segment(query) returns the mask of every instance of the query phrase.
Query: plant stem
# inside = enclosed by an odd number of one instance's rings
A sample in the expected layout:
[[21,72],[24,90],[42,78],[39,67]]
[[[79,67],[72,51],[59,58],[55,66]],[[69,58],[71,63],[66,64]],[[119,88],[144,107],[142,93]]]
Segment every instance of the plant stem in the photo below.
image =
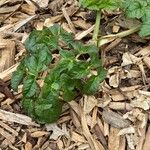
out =
[[93,39],[93,41],[96,45],[97,47],[97,41],[99,32],[100,28],[99,30],[100,25],[101,15],[101,11],[97,11],[96,14],[96,20],[94,30],[92,41]]
[[101,46],[108,43],[117,38],[122,38],[130,35],[138,31],[139,31],[139,30],[141,26],[141,25],[134,27],[130,29],[116,34],[112,34],[104,36],[99,39],[98,40],[98,47],[102,47]]

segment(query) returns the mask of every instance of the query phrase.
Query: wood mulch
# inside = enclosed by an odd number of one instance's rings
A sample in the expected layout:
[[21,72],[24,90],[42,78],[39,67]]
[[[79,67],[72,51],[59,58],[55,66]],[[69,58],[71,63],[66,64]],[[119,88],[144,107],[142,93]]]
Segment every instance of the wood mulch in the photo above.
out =
[[[66,105],[62,114],[57,123],[42,125],[36,123],[23,112],[20,104],[22,87],[20,85],[18,93],[13,93],[10,87],[11,72],[15,71],[21,58],[25,53],[25,49],[23,43],[33,29],[41,30],[45,26],[49,27],[56,23],[60,24],[66,31],[73,33],[76,40],[80,40],[87,43],[91,40],[92,32],[94,27],[95,13],[79,7],[76,0],[0,0],[0,150],[135,150],[150,150],[150,76],[150,42],[149,38],[142,39],[135,33],[124,38],[113,38],[106,44],[101,47],[103,64],[108,71],[107,78],[102,84],[100,89],[96,96],[88,96],[84,95],[79,101],[73,101]],[[123,14],[119,10],[115,12],[103,12],[101,30],[103,35],[116,34],[129,29],[137,23],[124,18]]]

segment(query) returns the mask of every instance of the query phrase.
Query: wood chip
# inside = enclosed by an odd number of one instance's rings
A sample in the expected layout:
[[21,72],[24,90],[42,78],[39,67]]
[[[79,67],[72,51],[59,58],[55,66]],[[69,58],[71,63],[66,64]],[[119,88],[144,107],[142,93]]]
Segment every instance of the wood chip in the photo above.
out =
[[1,121],[0,122],[0,126],[2,127],[11,133],[15,136],[18,136],[18,132],[6,124]]
[[131,123],[127,120],[126,120],[121,116],[117,113],[114,112],[110,110],[107,110],[105,109],[102,114],[102,116],[105,122],[109,124],[113,127],[118,128],[124,128],[129,126],[130,124]]
[[4,120],[5,121],[18,123],[24,125],[26,125],[39,126],[39,125],[31,121],[33,120],[29,117],[21,114],[18,114],[6,111],[0,109],[0,119]]
[[111,127],[110,130],[110,132],[108,142],[108,149],[111,150],[119,150],[120,140],[120,136],[118,136],[119,130],[119,129]]
[[37,131],[32,133],[31,132],[31,137],[37,138],[42,136],[50,134],[48,133],[50,132],[42,131]]
[[16,142],[15,141],[15,136],[12,135],[6,131],[2,128],[0,128],[0,134],[6,138],[6,139],[12,143]]

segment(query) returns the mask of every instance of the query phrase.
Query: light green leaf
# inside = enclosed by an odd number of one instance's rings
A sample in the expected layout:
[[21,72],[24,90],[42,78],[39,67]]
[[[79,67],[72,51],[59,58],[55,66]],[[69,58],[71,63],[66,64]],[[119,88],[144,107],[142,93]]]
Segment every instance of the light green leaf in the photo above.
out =
[[111,9],[112,10],[118,8],[119,8],[120,4],[121,6],[121,1],[123,0],[81,0],[79,1],[81,5],[85,8],[87,8],[91,10],[98,10],[105,9],[110,10]]

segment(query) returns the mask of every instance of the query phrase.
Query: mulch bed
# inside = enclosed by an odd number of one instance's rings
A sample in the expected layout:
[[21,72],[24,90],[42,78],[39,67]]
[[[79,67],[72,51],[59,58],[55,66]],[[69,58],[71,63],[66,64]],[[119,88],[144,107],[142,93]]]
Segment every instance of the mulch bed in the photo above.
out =
[[[4,0],[0,0],[0,93],[0,149],[5,150],[133,150],[150,150],[149,142],[150,142],[150,82],[150,40],[148,37],[144,39],[140,38],[137,32],[131,35],[123,38],[111,38],[109,42],[101,47],[101,52],[103,64],[108,71],[107,78],[101,85],[100,89],[95,96],[89,96],[83,95],[83,97],[77,101],[70,102],[64,106],[63,113],[57,122],[52,124],[41,125],[36,123],[24,113],[21,107],[20,101],[22,97],[22,84],[17,93],[13,92],[10,87],[11,72],[15,71],[18,64],[26,51],[23,44],[31,31],[35,29],[40,30],[45,26],[49,27],[56,23],[60,24],[66,31],[73,33],[75,39],[88,44],[91,39],[95,18],[95,13],[84,9],[80,8],[76,0]],[[127,30],[136,25],[136,22],[125,18],[119,9],[115,12],[103,12],[101,30],[103,35],[115,34]]]

